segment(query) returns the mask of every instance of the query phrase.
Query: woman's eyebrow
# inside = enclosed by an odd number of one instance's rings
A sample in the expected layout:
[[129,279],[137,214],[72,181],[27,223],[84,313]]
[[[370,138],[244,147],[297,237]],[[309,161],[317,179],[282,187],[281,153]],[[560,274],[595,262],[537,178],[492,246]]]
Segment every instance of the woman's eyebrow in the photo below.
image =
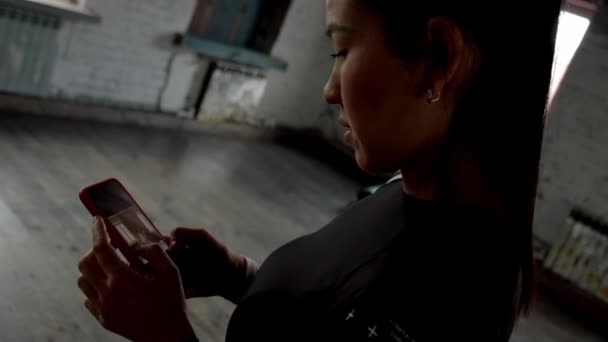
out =
[[350,33],[354,31],[353,29],[347,26],[336,23],[331,23],[327,25],[326,31],[326,35],[330,38],[332,38],[333,34],[337,32],[342,33]]

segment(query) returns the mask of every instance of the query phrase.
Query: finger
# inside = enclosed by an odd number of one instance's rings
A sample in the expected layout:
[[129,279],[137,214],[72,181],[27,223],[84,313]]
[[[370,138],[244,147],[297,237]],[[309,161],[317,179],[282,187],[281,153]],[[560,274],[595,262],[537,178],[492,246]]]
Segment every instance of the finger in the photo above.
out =
[[95,319],[103,325],[103,321],[101,316],[99,307],[92,301],[89,299],[87,299],[84,304],[87,309]]
[[95,255],[92,250],[86,254],[78,264],[78,268],[82,275],[90,282],[94,284],[103,283],[107,280],[107,276],[101,267]]
[[89,300],[96,302],[98,302],[99,296],[99,295],[95,287],[88,282],[85,278],[81,276],[78,280],[77,284],[80,289]]
[[113,246],[109,243],[109,238],[105,224],[102,218],[96,216],[93,227],[93,250],[101,268],[108,275],[125,270],[127,266],[120,258]]
[[179,244],[195,244],[215,239],[204,229],[177,228],[171,232],[171,237],[173,241]]
[[138,246],[136,251],[138,256],[148,261],[147,267],[154,273],[163,273],[172,270],[176,270],[176,267],[168,255],[159,244],[147,244],[145,245]]

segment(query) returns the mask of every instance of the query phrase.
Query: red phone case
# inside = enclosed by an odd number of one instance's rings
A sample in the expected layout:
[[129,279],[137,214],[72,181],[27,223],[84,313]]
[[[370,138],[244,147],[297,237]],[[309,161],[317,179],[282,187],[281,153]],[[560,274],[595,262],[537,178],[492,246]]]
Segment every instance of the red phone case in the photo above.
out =
[[110,222],[107,217],[103,216],[98,208],[86,191],[107,182],[116,182],[125,192],[141,212],[152,224],[154,228],[161,238],[163,236],[147,215],[131,195],[123,184],[115,178],[109,178],[83,188],[79,193],[79,198],[83,204],[91,214],[93,216],[99,216],[103,217],[110,238],[110,242],[114,247],[119,249],[132,266],[139,269],[144,267],[144,265],[137,255],[134,250],[131,249],[115,227]]

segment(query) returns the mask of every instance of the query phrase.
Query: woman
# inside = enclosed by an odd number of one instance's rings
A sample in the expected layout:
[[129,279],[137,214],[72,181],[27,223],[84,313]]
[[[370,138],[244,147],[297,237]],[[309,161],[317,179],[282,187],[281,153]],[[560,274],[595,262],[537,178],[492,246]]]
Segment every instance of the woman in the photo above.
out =
[[392,0],[326,0],[327,31],[335,46],[335,66],[325,89],[327,102],[341,106],[340,123],[349,129],[344,139],[353,146],[359,167],[372,173],[402,172],[402,181],[387,184],[376,193],[356,204],[318,232],[293,241],[274,252],[257,271],[250,261],[228,250],[202,230],[177,229],[171,236],[170,258],[157,245],[143,246],[139,254],[150,262],[149,274],[139,275],[122,264],[109,245],[103,222],[94,225],[94,249],[81,261],[79,285],[88,298],[85,306],[107,329],[134,340],[177,341],[196,340],[185,313],[184,292],[190,297],[221,295],[238,304],[229,325],[226,341],[350,341],[374,339],[380,341],[508,341],[517,317],[529,309],[533,290],[531,238],[533,209],[546,101],[550,82],[560,0],[545,0],[535,8],[477,0],[396,1]]

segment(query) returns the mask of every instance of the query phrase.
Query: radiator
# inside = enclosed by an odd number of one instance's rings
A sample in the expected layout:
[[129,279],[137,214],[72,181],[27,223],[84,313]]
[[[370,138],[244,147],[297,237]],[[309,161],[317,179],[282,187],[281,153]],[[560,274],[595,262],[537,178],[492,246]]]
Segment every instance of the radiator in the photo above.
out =
[[51,88],[50,82],[55,64],[58,49],[57,40],[57,35],[60,24],[60,18],[49,14],[16,8],[0,4],[0,91],[28,95],[40,96],[45,97],[49,95]]

